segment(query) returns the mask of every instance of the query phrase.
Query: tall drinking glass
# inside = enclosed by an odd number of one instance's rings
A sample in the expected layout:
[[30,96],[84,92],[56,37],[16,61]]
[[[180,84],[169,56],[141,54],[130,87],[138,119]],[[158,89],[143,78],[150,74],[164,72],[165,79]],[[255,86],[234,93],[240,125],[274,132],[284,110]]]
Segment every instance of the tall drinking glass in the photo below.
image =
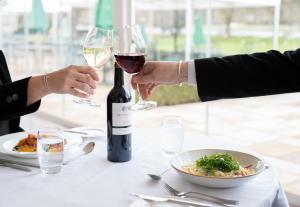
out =
[[[115,36],[114,49],[113,47],[114,52],[114,56],[116,61],[121,68],[125,71],[130,74],[134,74],[138,73],[142,69],[145,62],[146,50],[145,45],[145,41],[142,34],[139,25],[127,25],[127,26],[115,30]],[[130,107],[131,110],[143,110],[152,108],[156,107],[157,103],[153,101],[146,101],[142,99],[139,94],[139,98],[138,102]]]
[[63,134],[61,130],[49,128],[49,129],[38,130],[37,141],[37,150],[39,163],[42,173],[47,174],[55,174],[61,171],[63,161],[64,145],[64,140],[62,134]]
[[[83,55],[86,61],[87,65],[88,65],[97,69],[102,69],[107,62],[109,61],[112,54],[113,32],[113,30],[107,30],[96,27],[92,27],[88,32],[84,41],[83,46]],[[96,101],[90,98],[80,98],[82,99],[77,99],[73,101],[80,104],[85,104],[96,107],[100,107],[100,104]]]
[[179,153],[182,149],[184,138],[184,127],[183,122],[181,117],[177,116],[166,116],[165,118],[164,116],[162,123],[161,122],[162,135],[161,142],[161,146],[163,153],[165,156],[170,158]]

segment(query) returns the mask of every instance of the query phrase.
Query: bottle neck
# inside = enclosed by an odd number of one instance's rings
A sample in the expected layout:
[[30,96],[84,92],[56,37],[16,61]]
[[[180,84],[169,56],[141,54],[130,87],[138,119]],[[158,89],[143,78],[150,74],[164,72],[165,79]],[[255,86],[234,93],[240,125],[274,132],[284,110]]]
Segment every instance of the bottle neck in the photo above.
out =
[[114,86],[123,86],[124,84],[124,73],[122,69],[115,63],[115,71],[114,82]]

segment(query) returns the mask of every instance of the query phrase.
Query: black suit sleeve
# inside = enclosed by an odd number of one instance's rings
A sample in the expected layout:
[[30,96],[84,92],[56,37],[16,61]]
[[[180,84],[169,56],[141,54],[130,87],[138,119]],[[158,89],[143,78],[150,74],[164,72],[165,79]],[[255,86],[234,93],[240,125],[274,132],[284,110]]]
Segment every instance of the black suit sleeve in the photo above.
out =
[[34,112],[39,108],[41,100],[29,106],[26,106],[27,102],[27,88],[30,77],[17,81],[13,82],[3,85],[0,86],[0,120],[9,120],[14,119],[26,114]]
[[196,76],[199,97],[204,101],[225,98],[238,98],[286,93],[299,92],[300,90],[300,49],[293,51],[288,51],[283,53],[273,50],[263,53],[256,53],[249,55],[237,55],[220,58],[208,58],[195,60]]

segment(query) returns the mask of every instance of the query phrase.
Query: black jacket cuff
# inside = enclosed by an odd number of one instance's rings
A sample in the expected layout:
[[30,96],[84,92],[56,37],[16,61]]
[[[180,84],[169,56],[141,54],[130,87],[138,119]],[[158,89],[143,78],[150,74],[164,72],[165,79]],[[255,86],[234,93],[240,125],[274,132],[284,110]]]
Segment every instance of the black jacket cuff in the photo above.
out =
[[[207,101],[211,101],[219,99],[219,97],[217,96],[212,96],[212,94],[215,94],[216,90],[212,86],[210,82],[212,81],[211,78],[207,78],[210,77],[214,77],[214,79],[222,78],[219,76],[214,75],[216,74],[212,74],[209,72],[213,72],[208,68],[215,67],[211,61],[211,59],[209,58],[205,58],[203,59],[196,59],[195,62],[195,69],[197,85],[197,89],[199,97],[203,102]],[[215,81],[219,81],[217,80],[212,80]]]
[[17,118],[23,115],[31,113],[37,111],[40,105],[41,101],[37,101],[37,102],[29,106],[27,106],[27,96],[28,98],[27,92],[28,84],[30,77],[24,79],[0,86],[0,106],[2,112],[0,116],[1,121],[2,120],[7,120]]

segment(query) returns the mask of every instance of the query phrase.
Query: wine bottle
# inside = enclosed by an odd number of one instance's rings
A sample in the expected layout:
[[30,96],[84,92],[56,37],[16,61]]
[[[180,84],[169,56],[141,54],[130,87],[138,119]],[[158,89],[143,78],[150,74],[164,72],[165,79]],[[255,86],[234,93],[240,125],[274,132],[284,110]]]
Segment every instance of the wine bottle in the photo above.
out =
[[131,148],[132,126],[133,120],[132,113],[134,113],[130,110],[131,102],[131,96],[129,91],[125,88],[124,83],[124,77],[123,70],[115,62],[114,86],[110,92],[107,98],[107,136],[108,140],[107,149],[108,156],[107,157],[108,160],[114,162],[125,162],[131,160]]

